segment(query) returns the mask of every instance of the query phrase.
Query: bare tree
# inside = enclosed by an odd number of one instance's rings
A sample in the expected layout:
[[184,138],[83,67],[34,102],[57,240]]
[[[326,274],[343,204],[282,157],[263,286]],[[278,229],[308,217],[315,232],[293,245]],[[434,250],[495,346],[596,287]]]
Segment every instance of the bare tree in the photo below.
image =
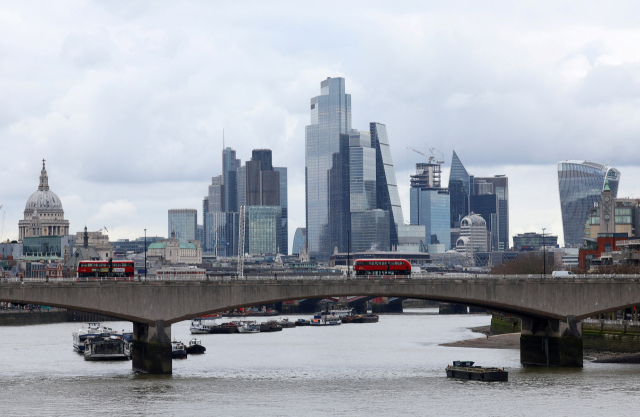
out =
[[[491,274],[502,275],[530,274],[535,275],[539,275],[543,274],[544,268],[544,258],[541,252],[526,252],[519,254],[517,258],[492,268],[491,270]],[[554,259],[552,255],[547,254],[546,263],[546,273],[550,275],[553,270],[559,269],[554,266]]]

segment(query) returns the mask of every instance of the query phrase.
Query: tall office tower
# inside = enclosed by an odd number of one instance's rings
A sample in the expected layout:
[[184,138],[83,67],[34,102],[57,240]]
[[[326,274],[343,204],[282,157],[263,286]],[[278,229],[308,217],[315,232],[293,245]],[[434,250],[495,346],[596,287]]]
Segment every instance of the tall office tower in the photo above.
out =
[[390,225],[389,227],[390,219],[389,212],[381,209],[374,209],[351,213],[351,251],[355,252],[368,251],[390,251]]
[[[497,235],[498,246],[496,250],[503,251],[508,250],[510,246],[509,243],[510,239],[509,232],[509,211],[508,204],[509,200],[508,193],[508,177],[501,175],[497,175],[493,177],[474,177],[473,181],[475,194],[481,195],[490,194],[496,194],[498,198],[498,216],[497,221],[499,230],[495,233],[492,229],[492,235]],[[471,197],[473,203],[475,195]],[[483,216],[485,220],[488,218]],[[583,221],[582,226],[585,226]],[[586,221],[586,217],[583,219]]]
[[342,134],[339,139],[340,145],[339,152],[333,153],[331,157],[332,164],[328,174],[329,179],[328,184],[329,193],[328,197],[329,213],[328,236],[324,237],[329,239],[332,249],[337,247],[340,252],[346,252],[348,243],[348,231],[351,227],[350,196],[350,169],[349,164],[350,138],[348,134]]
[[281,216],[282,210],[280,206],[247,206],[245,218],[245,252],[253,255],[276,254],[278,250],[278,243],[282,240],[281,231]]
[[348,152],[349,158],[348,173],[349,179],[350,213],[372,210],[377,209],[376,188],[376,149],[371,147],[371,135],[367,132],[360,132],[353,130],[349,134],[349,148]]
[[404,219],[401,206],[397,184],[390,148],[386,125],[373,122],[369,124],[372,144],[376,152],[376,192],[377,208],[389,212],[390,238],[390,245],[395,246],[399,244],[398,230],[398,226],[404,225]]
[[252,152],[252,156],[251,160],[256,161],[261,161],[261,170],[266,171],[273,171],[272,160],[272,151],[269,149],[253,149]]
[[168,212],[168,235],[172,237],[172,232],[175,232],[175,238],[179,240],[182,243],[188,243],[193,240],[197,240],[197,209],[170,209]]
[[288,209],[287,176],[287,167],[274,167],[273,169],[279,173],[280,187],[279,186],[280,201],[280,205],[282,208],[282,223],[281,230],[282,238],[280,244],[279,253],[286,255],[289,253],[288,248]]
[[348,133],[351,129],[351,96],[345,93],[345,78],[328,78],[321,82],[321,95],[314,97],[310,101],[311,124],[306,126],[305,139],[305,166],[307,243],[310,255],[320,260],[326,260],[330,256],[333,244],[330,233],[331,216],[329,198],[330,194],[328,173],[332,166],[334,153],[340,152],[340,135]]
[[202,225],[205,232],[205,239],[201,241],[202,248],[203,252],[208,252],[212,250],[207,246],[206,234],[207,226],[207,215],[209,211],[209,200],[208,196],[205,196],[203,200],[202,209],[203,223]]
[[298,255],[304,251],[304,247],[306,238],[306,228],[297,228],[295,232],[294,237],[292,248],[292,255]]
[[209,205],[208,212],[224,212],[224,192],[223,177],[224,176],[220,175],[212,178],[212,183],[209,187],[209,191],[208,198]]
[[236,173],[237,189],[237,200],[238,212],[241,206],[246,206],[246,166],[242,166],[238,168]]
[[239,213],[211,212],[207,214],[207,228],[205,231],[205,240],[210,250],[215,256],[222,257],[228,257],[237,256],[239,225]]
[[450,219],[450,228],[459,228],[461,219],[465,217],[469,213],[470,207],[470,176],[454,150],[453,152],[448,189],[449,187],[451,201],[450,208],[451,212]]
[[431,160],[427,163],[416,163],[416,174],[411,176],[410,202],[411,206],[410,211],[411,225],[425,225],[425,237],[424,244],[429,246],[430,252],[443,252],[450,249],[451,245],[450,212],[450,199],[449,190],[441,187],[440,175],[441,169],[439,162]]
[[481,216],[485,221],[486,228],[489,235],[488,244],[488,249],[492,251],[498,251],[500,247],[499,240],[500,233],[499,210],[499,199],[497,194],[494,194],[492,189],[487,193],[483,183],[474,183],[474,185],[481,185],[478,187],[473,187],[480,191],[486,191],[481,194],[473,194],[471,198],[471,212]]
[[240,199],[245,201],[245,206],[254,206],[258,205],[269,206],[279,206],[281,202],[280,197],[280,175],[279,171],[273,169],[271,161],[271,150],[254,150],[254,154],[258,159],[253,158],[245,163],[244,171],[241,176],[245,176],[245,197]]
[[240,165],[240,160],[236,158],[236,151],[229,147],[227,147],[222,152],[223,165],[222,182],[224,186],[223,210],[219,211],[230,212],[237,212],[238,208],[236,199],[237,197],[236,191],[237,185],[236,171]]
[[565,160],[557,164],[561,210],[565,243],[565,247],[581,247],[584,240],[584,226],[587,220],[589,208],[594,207],[594,203],[599,202],[601,193],[604,188],[606,179],[608,180],[610,189],[616,197],[621,174],[617,169],[597,163],[589,161]]

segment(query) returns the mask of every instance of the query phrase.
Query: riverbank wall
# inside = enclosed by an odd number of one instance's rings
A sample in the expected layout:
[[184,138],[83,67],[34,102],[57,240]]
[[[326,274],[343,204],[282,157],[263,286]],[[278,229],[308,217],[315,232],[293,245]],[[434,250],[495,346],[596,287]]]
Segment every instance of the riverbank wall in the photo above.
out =
[[491,334],[496,335],[514,333],[521,333],[521,321],[519,318],[497,313],[492,314],[491,326],[490,330]]
[[640,352],[640,322],[624,320],[598,320],[591,319],[582,321],[582,335],[584,343],[584,348],[597,351],[604,351],[628,353],[635,353]]

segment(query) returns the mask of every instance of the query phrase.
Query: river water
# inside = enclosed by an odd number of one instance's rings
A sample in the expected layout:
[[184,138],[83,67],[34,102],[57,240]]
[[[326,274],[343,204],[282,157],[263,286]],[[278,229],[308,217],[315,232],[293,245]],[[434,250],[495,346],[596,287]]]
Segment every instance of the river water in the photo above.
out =
[[[636,415],[640,402],[640,365],[596,364],[585,361],[584,369],[523,368],[519,362],[519,351],[444,347],[438,344],[482,336],[467,329],[490,324],[490,315],[446,316],[419,314],[428,310],[417,309],[408,314],[382,316],[378,324],[353,324],[324,328],[300,327],[273,333],[198,336],[207,348],[206,354],[173,361],[173,376],[138,375],[131,370],[131,362],[87,362],[72,349],[71,333],[81,327],[80,322],[18,327],[0,327],[0,414],[22,416],[114,414],[121,415],[158,415],[337,416],[367,415],[526,416],[584,415],[617,416]],[[447,379],[443,368],[454,360],[475,360],[479,365],[505,367],[509,372],[509,383],[487,383]],[[172,335],[186,343],[191,339],[188,321],[172,325]],[[129,322],[104,323],[117,330],[132,330]],[[294,320],[303,316],[287,316]]]

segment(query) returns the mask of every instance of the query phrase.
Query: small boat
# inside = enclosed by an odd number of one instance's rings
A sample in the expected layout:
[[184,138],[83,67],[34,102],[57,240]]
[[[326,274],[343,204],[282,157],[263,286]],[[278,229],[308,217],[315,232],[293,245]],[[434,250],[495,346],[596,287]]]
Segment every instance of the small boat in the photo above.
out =
[[271,332],[282,331],[282,326],[281,326],[274,320],[270,320],[268,321],[260,324],[260,331],[263,332]]
[[340,325],[342,322],[340,318],[336,315],[332,313],[328,313],[322,312],[324,313],[314,315],[313,319],[311,321],[310,326],[323,326]]
[[485,368],[478,366],[474,366],[474,362],[470,361],[454,361],[452,365],[447,366],[446,371],[447,377],[470,380],[485,381],[508,381],[508,372],[507,372],[500,368]]
[[311,324],[310,321],[311,320],[299,319],[295,322],[295,326],[308,326]]
[[218,324],[213,320],[208,320],[197,318],[192,319],[190,329],[191,334],[207,334],[211,333],[211,329]]
[[279,325],[283,328],[293,328],[296,326],[294,322],[288,320],[290,319],[286,318],[279,321],[276,323]]
[[368,314],[366,315],[360,316],[354,319],[353,323],[377,323],[379,320],[379,316],[377,315],[372,314]]
[[259,324],[255,321],[244,321],[238,328],[238,332],[241,333],[252,334],[256,333],[260,333],[261,329],[261,325]]
[[176,341],[175,340],[171,342],[172,350],[172,359],[186,359],[187,357],[187,351],[185,346],[182,342]]
[[105,334],[110,334],[114,333],[112,329],[105,326],[102,326],[98,323],[88,323],[87,329],[83,328],[78,331],[72,333],[73,341],[73,346],[74,350],[80,353],[84,352],[86,339],[93,337],[99,336]]
[[108,334],[105,334],[85,339],[84,356],[85,361],[101,361],[124,360],[129,360],[129,355],[125,348],[126,341],[122,337]]
[[201,341],[194,338],[189,342],[189,344],[186,348],[186,353],[189,354],[204,354],[206,351],[206,347],[202,346]]

